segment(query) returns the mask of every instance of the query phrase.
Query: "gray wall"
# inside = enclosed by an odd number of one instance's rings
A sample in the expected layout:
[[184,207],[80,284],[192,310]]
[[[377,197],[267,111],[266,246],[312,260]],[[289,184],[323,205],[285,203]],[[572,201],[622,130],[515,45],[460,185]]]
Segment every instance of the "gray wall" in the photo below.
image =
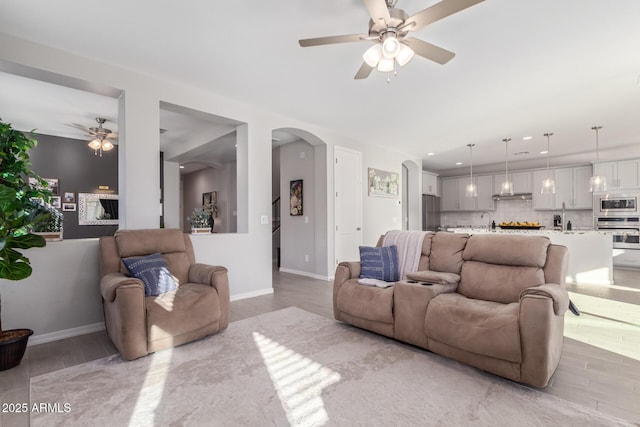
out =
[[[116,193],[118,189],[118,149],[116,145],[112,151],[103,153],[103,157],[96,156],[93,151],[87,145],[87,141],[46,135],[37,135],[38,145],[31,152],[32,169],[43,178],[57,178],[59,182],[59,192],[62,197],[66,191],[76,193],[76,209],[77,203],[78,193],[93,193],[98,192],[98,186],[106,185]],[[90,238],[114,234],[118,226],[78,226],[78,213],[77,208],[76,211],[64,211],[63,235],[64,239]]]
[[[314,149],[308,142],[298,141],[280,147],[280,191],[282,204],[281,219],[281,268],[315,274],[315,225],[316,220],[315,199],[315,171]],[[291,216],[289,203],[290,181],[303,179],[303,216]]]
[[183,197],[183,228],[184,232],[190,232],[190,224],[185,218],[192,215],[195,208],[202,208],[202,193],[216,191],[217,195],[218,216],[214,221],[214,231],[218,233],[233,233],[237,232],[237,197],[236,162],[226,163],[222,168],[215,169],[213,168],[205,168],[192,173],[183,175],[182,179]]
[[[281,196],[280,189],[280,147],[275,147],[272,152],[272,192],[271,196],[272,202]],[[272,233],[272,259],[275,263],[277,260],[277,252],[281,245],[281,235],[280,230]],[[278,218],[272,217],[272,225],[274,220],[280,220],[283,214],[282,210],[283,204],[282,198],[280,204],[280,215]],[[272,206],[272,216],[273,214],[273,204]]]

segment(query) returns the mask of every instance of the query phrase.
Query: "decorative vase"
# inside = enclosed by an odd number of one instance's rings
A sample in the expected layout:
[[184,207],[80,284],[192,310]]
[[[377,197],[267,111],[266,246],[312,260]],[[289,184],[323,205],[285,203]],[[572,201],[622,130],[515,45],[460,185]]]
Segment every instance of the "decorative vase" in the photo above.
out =
[[4,331],[0,337],[0,371],[7,370],[19,365],[24,355],[29,337],[33,334],[33,331],[29,329],[16,329],[12,330]]

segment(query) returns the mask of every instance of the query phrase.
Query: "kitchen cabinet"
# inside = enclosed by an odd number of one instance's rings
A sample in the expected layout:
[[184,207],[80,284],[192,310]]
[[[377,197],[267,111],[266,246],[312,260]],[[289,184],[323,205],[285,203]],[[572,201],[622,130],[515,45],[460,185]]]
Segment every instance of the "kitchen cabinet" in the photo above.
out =
[[422,174],[422,190],[423,194],[439,196],[438,187],[438,180],[437,175],[429,172],[423,171]]
[[[593,205],[593,199],[592,194],[589,190],[589,181],[592,174],[592,170],[591,166],[581,166],[579,167],[563,168],[551,169],[548,173],[547,170],[534,171],[533,176],[534,183],[533,202],[533,209],[538,210],[561,209],[564,201],[565,209],[592,209]],[[542,181],[550,175],[555,181],[556,194],[541,194],[541,189]]]
[[631,160],[627,160],[598,163],[594,165],[594,170],[596,175],[605,176],[606,178],[608,190],[623,189],[635,189],[640,188],[640,159],[633,159]]
[[466,197],[466,187],[470,181],[469,177],[450,178],[441,180],[442,189],[441,196],[441,211],[474,211],[495,210],[495,203],[492,198],[493,192],[493,182],[494,180],[492,174],[473,177],[473,182],[477,185],[478,197]]
[[[509,173],[509,177],[513,185],[514,193],[530,193],[533,191],[532,182],[532,172],[528,171],[518,172]],[[501,188],[503,183],[505,179],[505,174],[504,173],[500,174],[493,175],[494,183],[494,194],[500,194]]]

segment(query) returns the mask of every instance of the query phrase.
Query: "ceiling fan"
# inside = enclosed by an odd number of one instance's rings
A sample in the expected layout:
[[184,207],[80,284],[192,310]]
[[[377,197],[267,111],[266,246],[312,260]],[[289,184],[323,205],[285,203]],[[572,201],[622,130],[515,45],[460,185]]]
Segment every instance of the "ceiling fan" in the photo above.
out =
[[76,123],[72,123],[72,126],[88,133],[93,138],[87,145],[94,150],[94,154],[102,156],[103,151],[108,151],[114,148],[114,142],[117,142],[118,133],[113,133],[110,129],[104,128],[103,125],[107,120],[101,117],[97,117],[96,120],[98,127],[86,127]]
[[425,41],[412,37],[408,37],[409,33],[419,30],[432,23],[479,3],[485,0],[443,0],[411,16],[401,9],[395,7],[397,0],[363,0],[370,16],[368,34],[359,34],[331,36],[298,40],[301,47],[307,47],[331,44],[365,41],[372,41],[376,43],[363,54],[364,61],[354,78],[359,79],[367,78],[375,68],[382,72],[391,72],[395,70],[396,63],[402,67],[408,63],[415,54],[443,65],[455,57],[454,53]]

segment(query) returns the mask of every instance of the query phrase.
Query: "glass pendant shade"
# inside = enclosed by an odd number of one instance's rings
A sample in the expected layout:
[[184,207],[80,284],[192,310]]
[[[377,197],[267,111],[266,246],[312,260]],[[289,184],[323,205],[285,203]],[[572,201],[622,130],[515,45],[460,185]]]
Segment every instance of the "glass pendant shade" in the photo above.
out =
[[513,187],[513,183],[510,181],[504,181],[501,186],[500,196],[510,196],[514,195]]
[[401,48],[401,44],[393,32],[388,32],[383,36],[382,47],[382,55],[386,58],[390,59],[394,59],[399,53]]
[[414,55],[414,51],[407,45],[403,44],[400,45],[400,50],[398,54],[395,59],[402,68],[405,65],[412,59]]
[[370,67],[375,68],[378,64],[382,56],[382,47],[380,43],[376,43],[368,49],[367,49],[363,55],[363,59]]
[[590,178],[590,192],[594,192],[607,191],[607,187],[606,178],[605,176],[601,176],[595,175]]
[[465,196],[468,197],[477,197],[477,185],[471,182],[472,183],[467,184],[465,190]]
[[547,168],[548,178],[543,179],[541,187],[541,194],[555,194],[556,190],[555,189],[555,182],[553,178],[551,178],[551,173],[549,167],[549,155],[550,137],[554,134],[549,132],[544,134],[545,137],[547,137],[547,150],[546,154],[547,160]]
[[549,177],[543,180],[541,188],[541,194],[555,194],[555,180]]
[[[594,175],[590,179],[590,192],[594,192],[607,191],[607,185],[605,176]],[[603,126],[594,126],[591,130],[595,130],[596,136],[596,163],[598,162],[599,156],[599,131]]]
[[508,166],[508,144],[511,139],[510,138],[506,138],[502,140],[505,142],[505,180],[502,184],[500,194],[502,196],[514,196],[513,186],[513,182],[509,181]]

